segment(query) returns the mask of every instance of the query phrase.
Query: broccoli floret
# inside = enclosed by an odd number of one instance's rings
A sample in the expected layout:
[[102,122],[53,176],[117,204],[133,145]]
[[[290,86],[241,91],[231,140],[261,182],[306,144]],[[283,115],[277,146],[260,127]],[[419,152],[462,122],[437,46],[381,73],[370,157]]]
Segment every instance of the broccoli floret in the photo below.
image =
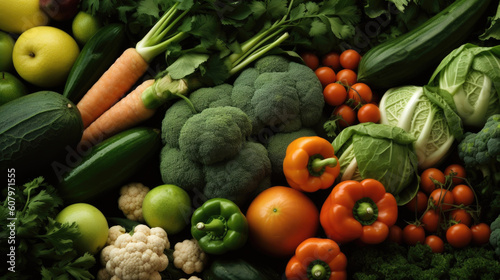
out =
[[189,99],[191,101],[197,112],[200,112],[208,108],[215,107],[232,106],[231,94],[233,86],[229,84],[223,84],[212,87],[204,87],[197,90],[190,94]]
[[282,132],[289,132],[298,130],[304,127],[312,127],[320,121],[324,104],[321,84],[312,70],[306,66],[289,60],[282,56],[274,55],[269,55],[258,60],[253,66],[246,69],[237,77],[233,85],[232,96],[233,104],[243,110],[249,116],[252,121],[253,130],[252,134],[257,138],[266,138],[266,135]]
[[188,119],[194,115],[193,111],[191,109],[183,99],[171,105],[165,113],[165,115],[162,121],[161,134],[163,143],[173,147],[178,147],[180,131],[184,124]]
[[480,188],[477,192],[480,197],[491,198],[493,192],[500,183],[500,113],[489,117],[482,129],[477,132],[466,132],[463,138],[458,145],[458,155],[464,162],[468,176],[471,180],[472,185]]
[[286,179],[283,173],[283,161],[285,157],[287,147],[292,141],[300,137],[311,136],[315,136],[317,135],[315,131],[311,129],[307,128],[303,128],[297,131],[286,133],[278,133],[271,136],[266,143],[266,147],[268,151],[269,158],[271,162],[272,170],[272,176],[274,184],[287,184]]
[[182,153],[179,148],[172,147],[167,144],[162,149],[160,155],[160,170],[162,181],[166,184],[173,184],[182,188],[187,191],[191,191],[195,189],[202,189],[205,184],[205,178],[202,165],[199,163],[191,160]]
[[250,120],[246,114],[239,108],[229,106],[208,108],[199,113],[194,115],[186,121],[180,132],[179,141],[180,150],[192,161],[197,161],[203,164],[211,164],[231,158],[237,155],[246,139],[250,134],[252,128]]
[[271,186],[270,176],[271,174],[271,165],[266,148],[260,143],[247,141],[238,155],[230,160],[215,164],[209,165],[205,165],[204,169],[206,177],[206,185],[203,192],[207,199],[221,197],[229,199],[239,205],[243,205],[249,199],[261,191]]
[[500,214],[490,225],[490,229],[491,231],[489,241],[495,250],[497,257],[500,257]]

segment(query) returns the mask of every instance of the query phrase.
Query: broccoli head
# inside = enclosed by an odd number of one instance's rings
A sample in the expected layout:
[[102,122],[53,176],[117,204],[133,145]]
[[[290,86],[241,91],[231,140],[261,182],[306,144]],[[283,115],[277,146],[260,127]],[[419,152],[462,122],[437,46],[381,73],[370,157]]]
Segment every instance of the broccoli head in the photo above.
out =
[[[487,183],[481,182],[481,179],[474,179],[472,183],[477,184],[481,183],[482,189],[480,190],[482,195],[489,195],[500,183],[500,113],[489,117],[481,130],[477,132],[466,132],[463,138],[458,145],[458,155],[463,161],[468,172],[472,178],[483,178]],[[483,176],[474,176],[475,173],[479,173]]]
[[500,258],[500,214],[490,225],[490,229],[491,231],[489,241],[490,243],[493,247],[498,258],[499,256]]
[[320,121],[325,102],[322,92],[322,86],[314,72],[308,66],[289,60],[283,56],[269,55],[257,60],[253,67],[246,68],[234,81],[232,93],[233,105],[240,108],[251,118],[253,129],[252,134],[261,138],[265,138],[270,135],[281,132],[289,132],[298,130],[304,127],[312,127]]
[[160,168],[162,180],[165,183],[173,184],[183,188],[185,191],[192,191],[195,189],[201,190],[205,184],[205,177],[202,164],[198,162],[190,160],[178,147],[173,147],[167,144],[162,149],[160,155]]

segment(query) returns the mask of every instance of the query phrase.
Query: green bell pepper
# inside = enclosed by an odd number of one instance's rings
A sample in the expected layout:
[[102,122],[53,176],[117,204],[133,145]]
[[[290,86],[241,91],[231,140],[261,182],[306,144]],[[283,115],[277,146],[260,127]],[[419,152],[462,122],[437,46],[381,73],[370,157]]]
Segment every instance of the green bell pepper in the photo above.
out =
[[193,212],[191,220],[191,234],[198,242],[201,249],[210,254],[219,255],[232,250],[238,249],[244,246],[248,238],[248,223],[246,218],[237,205],[230,200],[222,198],[214,198],[208,200]]

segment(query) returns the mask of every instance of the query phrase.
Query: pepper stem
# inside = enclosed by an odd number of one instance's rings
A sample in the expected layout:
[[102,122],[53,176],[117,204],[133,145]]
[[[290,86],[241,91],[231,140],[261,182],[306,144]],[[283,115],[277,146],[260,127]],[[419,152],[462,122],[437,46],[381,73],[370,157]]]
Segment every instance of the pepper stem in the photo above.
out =
[[378,208],[374,201],[371,199],[367,197],[361,199],[356,202],[354,207],[353,208],[353,214],[356,219],[357,220],[363,225],[369,225],[373,223],[377,220],[378,214]]
[[198,222],[196,225],[196,229],[202,231],[207,231],[211,232],[215,236],[221,236],[225,233],[226,229],[226,226],[222,220],[215,218],[208,223]]
[[313,279],[322,279],[326,271],[323,265],[319,264],[315,264],[311,269],[311,272]]
[[308,265],[307,270],[307,279],[321,280],[325,280],[330,278],[331,273],[331,269],[327,263],[321,260],[317,259],[318,260],[314,260]]
[[312,161],[311,166],[316,172],[322,171],[321,170],[325,167],[334,167],[336,166],[338,162],[336,158],[328,158],[324,159],[316,158]]

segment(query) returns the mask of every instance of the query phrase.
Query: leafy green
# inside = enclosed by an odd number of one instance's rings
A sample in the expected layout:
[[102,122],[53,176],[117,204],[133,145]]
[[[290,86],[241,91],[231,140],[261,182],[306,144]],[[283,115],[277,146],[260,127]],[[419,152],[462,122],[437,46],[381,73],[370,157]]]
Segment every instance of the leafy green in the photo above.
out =
[[387,191],[394,195],[399,205],[403,205],[412,199],[418,190],[417,157],[414,150],[413,145],[415,137],[401,128],[392,125],[369,123],[361,123],[356,125],[350,126],[342,130],[332,143],[340,162],[340,171],[339,180],[342,181],[351,179],[360,181],[367,178],[371,178],[379,181],[383,184]]
[[490,47],[480,47],[471,43],[467,43],[454,50],[444,58],[435,70],[428,83],[431,86],[437,87],[437,91],[443,98],[449,102],[451,107],[454,108],[463,121],[464,125],[479,128],[483,126],[489,116],[500,113],[500,46]]
[[485,31],[484,33],[479,36],[479,39],[484,40],[494,39],[499,40],[500,38],[500,3],[499,5],[496,12],[493,16],[488,18],[489,26]]
[[[414,145],[418,160],[419,168],[424,169],[435,165],[443,161],[449,153],[455,139],[461,136],[461,130],[458,124],[460,120],[446,102],[430,99],[423,87],[417,86],[400,86],[402,87],[392,88],[385,92],[379,103],[381,118],[380,122],[384,124],[397,126],[402,128],[416,138]],[[446,112],[455,117],[454,121],[449,121],[446,116]]]
[[[7,279],[37,279],[41,278],[48,279],[67,279],[71,277],[78,279],[94,279],[89,270],[96,262],[94,256],[88,254],[78,255],[73,246],[73,242],[80,234],[76,223],[71,224],[67,223],[62,224],[54,220],[63,202],[56,192],[55,188],[44,181],[44,177],[39,177],[24,185],[9,188],[8,195],[3,202],[3,206],[0,210],[0,243],[5,244],[10,244],[15,247],[15,273],[8,272],[6,266],[2,266],[2,274],[5,274]],[[15,243],[11,243],[11,226],[13,222],[15,226]],[[2,246],[1,253],[4,255],[10,252],[10,246]],[[14,207],[11,200],[16,199]]]

